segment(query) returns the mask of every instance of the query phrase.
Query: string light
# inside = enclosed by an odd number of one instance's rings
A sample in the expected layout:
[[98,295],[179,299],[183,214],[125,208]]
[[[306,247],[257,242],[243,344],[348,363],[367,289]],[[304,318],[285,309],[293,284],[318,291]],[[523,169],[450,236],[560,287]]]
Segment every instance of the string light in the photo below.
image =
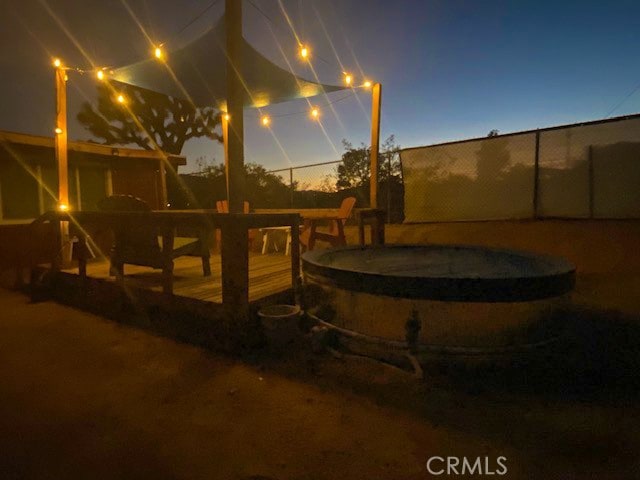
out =
[[370,88],[372,86],[372,82],[370,81],[365,81],[363,85],[366,88]]
[[53,61],[53,63],[54,67],[59,68],[62,66],[62,63],[60,59],[59,58],[55,58]]
[[346,72],[342,72],[344,73],[344,81],[347,86],[350,86],[352,83],[353,79],[352,75]]
[[98,70],[96,73],[98,80],[103,80],[104,78],[104,72],[102,70]]
[[124,96],[125,95],[120,94],[117,97],[117,102],[121,104],[123,104],[127,101],[126,100]]
[[54,130],[56,134],[62,134],[63,130],[59,127],[56,127],[58,128],[54,128],[56,129]]
[[69,208],[67,204],[61,203],[58,207],[59,210],[64,212],[69,210]]
[[261,121],[262,125],[266,127],[271,123],[271,120],[269,116],[265,115],[263,117],[262,115]]
[[318,108],[317,107],[313,107],[310,113],[312,118],[314,119],[318,119],[320,114],[320,112]]
[[156,58],[158,59],[162,59],[164,55],[160,45],[157,48],[156,46],[154,53]]
[[303,59],[307,59],[308,58],[310,53],[309,48],[305,45],[301,44],[300,47],[299,51],[300,55]]
[[230,119],[230,115],[227,113],[226,112],[223,116],[224,120],[228,122]]

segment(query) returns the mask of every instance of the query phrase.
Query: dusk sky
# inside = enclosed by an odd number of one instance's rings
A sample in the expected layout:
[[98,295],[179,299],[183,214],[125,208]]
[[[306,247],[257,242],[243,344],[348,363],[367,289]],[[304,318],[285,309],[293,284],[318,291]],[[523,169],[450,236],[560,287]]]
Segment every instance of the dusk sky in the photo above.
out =
[[[492,128],[504,133],[640,112],[640,63],[637,56],[640,43],[640,1],[553,1],[281,0],[297,33],[312,49],[312,63],[323,83],[341,83],[341,63],[361,81],[362,76],[383,83],[382,138],[394,133],[402,148],[486,135]],[[189,27],[183,29],[212,0],[47,0],[0,0],[0,129],[42,135],[52,135],[55,115],[52,57],[59,56],[69,65],[87,68],[91,64],[115,66],[126,65],[150,55],[150,45],[142,31],[155,43],[185,42],[221,18],[225,1],[221,0]],[[246,162],[258,162],[271,169],[339,159],[343,149],[340,140],[369,143],[370,99],[367,91],[334,103],[335,116],[329,107],[323,107],[322,124],[328,136],[308,117],[306,101],[289,102],[264,109],[274,117],[271,130],[260,127],[256,110],[245,109]],[[282,50],[301,77],[313,79],[310,69],[296,57],[296,42],[276,0],[244,1],[244,34],[248,41],[274,63],[286,68]],[[69,72],[69,119],[74,120],[81,101],[96,102],[93,78]],[[198,156],[221,163],[222,148],[203,138],[189,143],[183,152],[189,159],[184,172],[194,170]],[[69,138],[87,141],[92,135],[72,120]],[[348,94],[342,91],[312,101],[321,107]],[[271,20],[267,20],[253,5],[257,5]]]

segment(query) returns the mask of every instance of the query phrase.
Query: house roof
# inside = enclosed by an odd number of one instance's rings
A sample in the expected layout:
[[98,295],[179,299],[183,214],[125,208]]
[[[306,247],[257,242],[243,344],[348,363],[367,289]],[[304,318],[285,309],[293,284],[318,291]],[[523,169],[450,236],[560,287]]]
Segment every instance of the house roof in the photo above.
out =
[[[214,106],[226,111],[226,55],[224,22],[220,21],[216,25],[187,45],[167,53],[163,61],[152,58],[109,71],[109,77],[113,80],[190,101],[199,107]],[[276,65],[261,54],[243,39],[241,76],[244,88],[244,105],[248,107],[259,107],[300,98],[305,98],[348,88],[343,86],[322,84],[304,79]]]
[[[119,157],[145,159],[160,159],[165,158],[175,165],[186,165],[186,158],[183,156],[174,155],[154,150],[135,149],[122,147],[117,147],[88,142],[72,141],[68,141],[68,150],[72,151],[112,157],[116,156]],[[25,145],[55,149],[55,142],[53,137],[38,136],[29,134],[5,131],[0,131],[0,143],[9,143],[17,145]]]

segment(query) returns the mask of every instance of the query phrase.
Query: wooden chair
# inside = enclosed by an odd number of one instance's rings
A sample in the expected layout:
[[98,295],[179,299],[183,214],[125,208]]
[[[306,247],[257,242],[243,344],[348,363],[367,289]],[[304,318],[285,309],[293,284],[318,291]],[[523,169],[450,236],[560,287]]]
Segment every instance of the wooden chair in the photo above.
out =
[[[153,228],[130,225],[128,229],[124,226],[114,230],[114,244],[110,251],[111,269],[112,274],[124,275],[124,264],[130,264],[151,267],[155,269],[161,269],[165,267],[165,261],[158,238],[159,232]],[[149,205],[141,199],[128,195],[112,195],[99,202],[98,209],[105,212],[151,211]],[[202,260],[203,276],[211,276],[209,247],[204,237],[172,249],[172,258],[183,256],[200,256]]]
[[[218,213],[229,213],[228,200],[217,200],[216,203],[216,209]],[[256,229],[250,229],[248,233],[249,237],[249,248],[251,248],[256,235]],[[250,213],[250,205],[248,201],[243,201],[243,213],[247,214]],[[221,246],[221,233],[218,228],[216,231],[216,245]]]
[[346,197],[342,202],[336,219],[332,219],[330,225],[328,232],[320,231],[316,231],[316,222],[312,221],[310,224],[305,226],[299,237],[300,244],[307,250],[313,250],[316,241],[319,240],[325,241],[334,246],[346,245],[346,240],[344,232],[344,225],[351,214],[356,202],[356,197]]

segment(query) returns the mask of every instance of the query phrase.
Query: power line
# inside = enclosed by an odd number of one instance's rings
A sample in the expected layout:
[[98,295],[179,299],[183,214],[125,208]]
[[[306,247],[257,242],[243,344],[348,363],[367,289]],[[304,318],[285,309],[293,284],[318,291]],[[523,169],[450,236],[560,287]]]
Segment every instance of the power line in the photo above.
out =
[[627,100],[637,92],[640,88],[640,83],[638,83],[633,90],[620,101],[608,112],[604,118],[609,118],[612,113],[616,110]]
[[176,33],[172,36],[173,37],[162,44],[163,45],[184,32],[188,28],[201,18],[212,8],[221,0],[213,0],[209,5],[204,8],[201,12],[196,15],[185,25]]
[[[252,6],[266,19],[275,27],[285,33],[290,34],[290,32],[283,27],[280,23],[277,23],[268,15],[251,0],[247,0],[250,5]],[[331,66],[335,66],[335,64],[332,64],[328,61],[319,55],[313,54],[314,57],[317,58],[326,64]]]

